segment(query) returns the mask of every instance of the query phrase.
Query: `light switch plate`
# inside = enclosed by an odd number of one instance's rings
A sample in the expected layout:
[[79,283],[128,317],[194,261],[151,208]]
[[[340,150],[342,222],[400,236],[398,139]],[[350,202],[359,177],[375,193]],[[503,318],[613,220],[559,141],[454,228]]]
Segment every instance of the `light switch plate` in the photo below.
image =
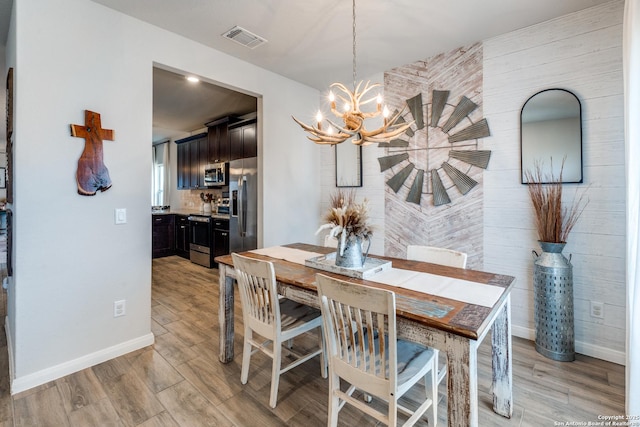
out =
[[124,224],[127,222],[126,213],[126,208],[118,208],[116,209],[115,210],[115,224]]

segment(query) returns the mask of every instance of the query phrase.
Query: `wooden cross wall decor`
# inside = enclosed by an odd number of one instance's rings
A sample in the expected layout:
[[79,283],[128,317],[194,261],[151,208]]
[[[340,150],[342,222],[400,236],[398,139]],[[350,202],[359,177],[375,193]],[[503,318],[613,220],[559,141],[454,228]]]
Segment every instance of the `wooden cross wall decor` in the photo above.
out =
[[80,195],[93,196],[99,190],[103,192],[109,189],[112,184],[107,167],[105,166],[103,158],[103,140],[108,140],[112,141],[114,138],[114,130],[102,129],[100,114],[85,109],[85,125],[71,125],[71,136],[85,138],[85,147],[78,161],[78,166],[76,175],[78,192]]

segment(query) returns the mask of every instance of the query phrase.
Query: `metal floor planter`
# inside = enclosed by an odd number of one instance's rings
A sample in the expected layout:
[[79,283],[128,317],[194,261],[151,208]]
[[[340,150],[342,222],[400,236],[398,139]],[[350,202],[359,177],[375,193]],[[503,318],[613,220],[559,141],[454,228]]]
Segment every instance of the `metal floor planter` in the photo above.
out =
[[534,312],[536,332],[535,345],[537,351],[544,356],[557,361],[575,361],[574,311],[572,263],[561,253],[566,243],[559,243],[539,242],[543,251],[539,256],[533,251],[536,258],[534,262],[534,293],[535,305]]

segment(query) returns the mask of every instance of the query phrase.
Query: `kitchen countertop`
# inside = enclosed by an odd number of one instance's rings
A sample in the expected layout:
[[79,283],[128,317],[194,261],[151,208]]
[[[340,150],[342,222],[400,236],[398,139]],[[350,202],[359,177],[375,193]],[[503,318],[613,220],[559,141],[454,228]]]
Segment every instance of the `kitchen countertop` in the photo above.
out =
[[[171,214],[188,216],[189,215],[205,215],[194,208],[195,209],[174,209],[156,210],[152,211],[152,215],[166,215]],[[216,219],[229,219],[231,215],[227,214],[221,214],[213,213],[209,216]]]

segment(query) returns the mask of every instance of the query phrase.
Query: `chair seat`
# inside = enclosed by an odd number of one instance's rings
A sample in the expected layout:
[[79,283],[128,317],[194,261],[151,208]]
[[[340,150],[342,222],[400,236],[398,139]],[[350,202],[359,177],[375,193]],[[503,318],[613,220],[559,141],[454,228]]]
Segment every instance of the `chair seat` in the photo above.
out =
[[432,348],[425,347],[418,344],[402,340],[397,340],[397,367],[398,383],[402,384],[415,377],[418,372],[422,371],[425,366],[430,364],[435,353]]
[[[399,386],[413,379],[419,373],[425,369],[431,362],[435,354],[434,349],[415,343],[398,339],[397,341],[397,379]],[[375,333],[374,343],[375,347],[379,349],[379,339]],[[385,349],[387,356],[389,353],[388,346],[389,342],[388,337],[385,341]]]
[[314,308],[282,297],[280,300],[281,325],[283,332],[292,329],[296,328],[312,321],[317,318],[318,320],[318,324],[321,323],[321,314],[320,310]]

